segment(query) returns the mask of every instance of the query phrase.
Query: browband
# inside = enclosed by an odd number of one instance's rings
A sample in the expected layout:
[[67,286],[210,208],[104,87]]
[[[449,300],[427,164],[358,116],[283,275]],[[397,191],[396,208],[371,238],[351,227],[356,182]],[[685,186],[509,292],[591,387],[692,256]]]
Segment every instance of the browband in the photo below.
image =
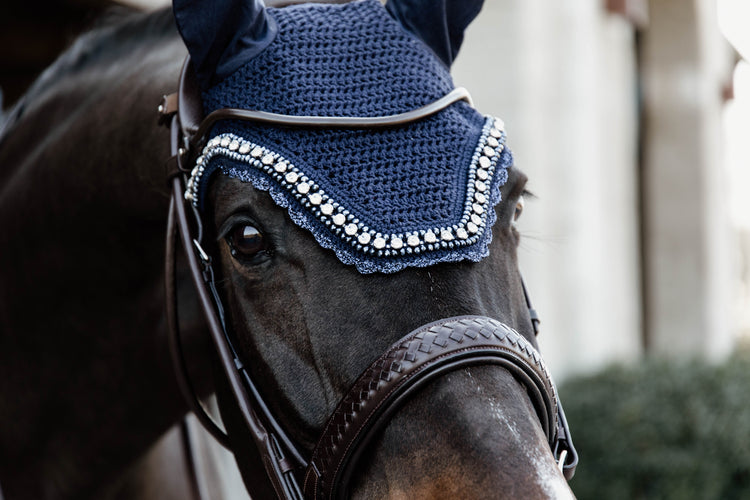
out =
[[369,117],[304,116],[285,115],[281,114],[232,108],[219,109],[209,114],[201,124],[195,135],[196,141],[202,141],[211,128],[217,121],[236,119],[251,121],[264,124],[312,128],[372,128],[396,126],[416,121],[436,113],[456,102],[463,100],[473,107],[473,102],[468,91],[459,86],[441,98],[422,107],[406,112],[392,115]]
[[231,108],[217,109],[201,120],[202,112],[202,105],[199,99],[200,94],[193,73],[192,65],[188,56],[180,78],[180,90],[176,93],[164,96],[158,111],[163,115],[168,115],[179,111],[183,137],[188,140],[184,153],[190,153],[205,140],[212,127],[219,121],[228,120],[240,120],[272,125],[312,128],[370,128],[391,127],[410,123],[432,115],[459,101],[465,101],[472,107],[473,103],[469,91],[462,87],[457,87],[441,98],[422,107],[402,113],[384,116],[364,117],[304,116],[286,115],[261,111]]

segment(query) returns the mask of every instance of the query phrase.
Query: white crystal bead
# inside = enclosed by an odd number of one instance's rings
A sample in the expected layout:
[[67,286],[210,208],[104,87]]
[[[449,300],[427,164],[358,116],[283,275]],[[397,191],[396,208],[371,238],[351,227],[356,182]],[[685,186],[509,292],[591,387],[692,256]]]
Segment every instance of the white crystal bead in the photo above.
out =
[[390,241],[390,245],[392,249],[398,250],[402,248],[403,246],[403,242],[401,238],[397,237],[393,237]]
[[301,194],[306,194],[308,193],[310,189],[310,185],[306,182],[302,182],[297,185],[297,191]]
[[220,144],[222,147],[226,147],[230,145],[231,139],[228,137],[223,137],[220,142]]
[[479,163],[480,167],[486,169],[490,167],[491,165],[491,160],[485,156],[481,156],[479,159]]
[[430,231],[427,231],[424,236],[424,241],[427,243],[434,243],[437,241],[437,237],[434,232]]
[[478,169],[476,173],[477,178],[481,180],[485,180],[488,178],[488,174],[487,170],[482,169]]
[[483,182],[479,180],[478,179],[475,183],[475,185],[476,189],[480,192],[482,192],[486,191],[486,184]]
[[311,194],[310,193],[309,200],[311,204],[316,206],[321,204],[322,202],[322,196],[320,193],[316,192]]
[[346,221],[346,217],[343,214],[339,213],[332,217],[333,223],[338,226],[342,226]]
[[486,197],[483,193],[479,192],[476,192],[474,197],[477,202],[483,204],[486,202]]
[[483,214],[484,212],[484,208],[480,205],[476,203],[474,203],[472,207],[474,212],[479,215]]
[[472,222],[468,222],[466,228],[467,226],[467,229],[470,233],[475,234],[477,233],[479,229],[477,225],[476,224]]
[[236,151],[238,150],[240,145],[238,141],[236,140],[232,140],[228,146],[231,151]]
[[287,164],[284,162],[279,162],[274,166],[274,170],[279,173],[282,173],[286,171],[287,169]]
[[412,247],[416,247],[419,246],[420,242],[419,236],[413,234],[408,236],[407,240],[407,244]]
[[386,241],[384,238],[380,237],[376,237],[373,242],[373,246],[377,249],[380,250],[386,247]]
[[467,230],[461,227],[457,229],[456,234],[459,239],[464,240],[468,239],[468,235]]
[[330,215],[333,213],[334,209],[333,205],[329,203],[328,203],[321,205],[321,212],[325,215]]
[[256,146],[251,152],[251,156],[255,157],[253,158],[258,158],[262,156],[263,154],[263,149],[260,147]]
[[450,229],[445,229],[441,230],[441,239],[444,241],[451,241],[455,238],[454,237]]
[[481,225],[482,221],[481,217],[480,216],[476,214],[472,214],[471,217],[471,221],[478,226]]
[[286,182],[292,184],[296,183],[299,178],[299,176],[296,172],[292,171],[286,173],[285,178]]
[[272,154],[268,154],[264,156],[261,161],[264,165],[270,165],[274,163],[274,157]]
[[345,228],[345,233],[350,236],[352,236],[357,233],[358,229],[357,225],[353,223],[349,223]]
[[367,245],[370,241],[371,237],[369,233],[361,233],[358,237],[358,242],[363,245]]
[[494,127],[490,130],[490,135],[495,138],[500,138],[501,136],[501,131]]
[[487,138],[487,144],[492,147],[495,148],[499,147],[499,143],[495,137],[490,136],[490,137]]
[[488,157],[490,157],[490,158],[495,156],[495,150],[492,148],[488,146],[485,146],[483,150],[483,154]]

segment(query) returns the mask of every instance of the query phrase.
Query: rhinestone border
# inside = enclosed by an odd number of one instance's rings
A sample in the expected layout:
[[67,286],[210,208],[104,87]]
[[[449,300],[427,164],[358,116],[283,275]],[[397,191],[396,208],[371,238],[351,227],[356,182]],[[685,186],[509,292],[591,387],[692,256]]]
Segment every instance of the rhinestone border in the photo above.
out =
[[497,162],[505,146],[506,135],[503,120],[488,116],[470,164],[463,213],[459,223],[449,226],[425,228],[418,230],[387,234],[370,227],[358,216],[331,197],[312,179],[281,155],[232,133],[219,134],[207,142],[191,173],[184,196],[186,200],[198,207],[200,186],[207,164],[216,157],[221,156],[247,164],[271,177],[333,233],[356,251],[378,257],[398,257],[440,250],[450,250],[474,244],[480,239],[487,226],[488,212],[493,209],[487,189],[491,186]]

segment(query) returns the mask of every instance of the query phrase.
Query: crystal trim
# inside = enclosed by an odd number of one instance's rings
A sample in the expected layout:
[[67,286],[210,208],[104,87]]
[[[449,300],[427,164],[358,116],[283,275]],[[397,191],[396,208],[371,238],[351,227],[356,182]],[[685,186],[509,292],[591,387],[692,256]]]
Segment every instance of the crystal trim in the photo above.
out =
[[209,140],[198,159],[188,181],[185,198],[198,208],[201,182],[207,163],[217,157],[225,157],[248,165],[272,178],[331,231],[357,251],[381,257],[389,257],[455,248],[472,245],[480,239],[487,226],[488,211],[492,210],[489,197],[482,194],[491,183],[500,154],[504,148],[505,137],[503,121],[488,116],[469,166],[463,213],[459,224],[445,227],[428,227],[418,230],[388,234],[364,223],[365,217],[355,214],[326,193],[315,181],[289,161],[277,153],[234,134],[224,133]]

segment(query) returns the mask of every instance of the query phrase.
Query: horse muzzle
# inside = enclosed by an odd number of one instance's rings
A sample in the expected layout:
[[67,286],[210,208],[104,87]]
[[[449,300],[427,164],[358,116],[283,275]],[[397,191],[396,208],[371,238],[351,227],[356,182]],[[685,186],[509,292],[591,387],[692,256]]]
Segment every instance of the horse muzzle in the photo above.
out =
[[447,372],[474,365],[499,365],[511,372],[526,388],[559,467],[568,480],[573,474],[578,460],[554,383],[538,351],[518,332],[496,320],[481,316],[461,316],[440,320],[418,328],[394,344],[365,370],[341,401],[327,423],[314,451],[305,475],[304,488],[305,497],[319,499],[346,498],[352,473],[358,460],[372,438],[389,422],[390,418],[410,396],[431,381]]

